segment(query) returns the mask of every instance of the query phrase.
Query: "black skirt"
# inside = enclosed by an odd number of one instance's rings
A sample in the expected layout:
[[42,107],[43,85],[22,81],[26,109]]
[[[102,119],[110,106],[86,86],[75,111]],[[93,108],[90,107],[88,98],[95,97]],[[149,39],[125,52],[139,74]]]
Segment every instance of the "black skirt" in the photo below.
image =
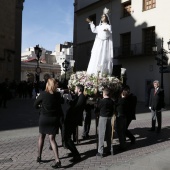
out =
[[42,134],[53,134],[53,135],[57,134],[57,133],[59,129],[59,119],[56,117],[50,117],[42,115],[40,115],[39,120],[39,132]]

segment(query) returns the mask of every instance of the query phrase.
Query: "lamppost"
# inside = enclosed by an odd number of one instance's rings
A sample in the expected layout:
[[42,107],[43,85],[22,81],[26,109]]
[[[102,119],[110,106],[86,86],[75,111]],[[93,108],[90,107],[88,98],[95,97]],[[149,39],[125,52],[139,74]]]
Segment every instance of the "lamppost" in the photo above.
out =
[[66,86],[66,74],[68,70],[70,63],[70,62],[65,59],[65,60],[62,64],[63,70],[65,73],[64,83]]
[[65,59],[66,60],[62,63],[63,71],[65,72],[64,85],[66,86],[67,85],[67,81],[66,76],[67,71],[74,67],[74,63],[75,61],[74,60],[70,60],[70,62]]
[[126,68],[121,68],[121,77],[122,85],[125,86],[126,84],[127,79]]
[[42,49],[38,46],[40,45],[36,45],[36,47],[34,47],[34,50],[37,57],[37,66],[35,72],[36,70],[36,75],[37,87],[39,90],[39,76],[41,72],[41,68],[39,66],[39,60],[42,53]]
[[70,68],[71,66],[70,70],[71,68],[73,73],[74,70],[72,69],[74,68],[75,60],[70,60]]
[[[164,49],[163,45],[164,41],[162,37],[161,42],[161,47],[159,51],[157,51],[157,46],[156,42],[155,44],[152,48],[153,52],[157,55],[159,55],[155,57],[155,60],[157,60],[157,65],[160,66],[159,71],[161,74],[161,87],[163,90],[163,73],[165,73],[167,68],[168,62],[168,56],[167,58],[166,54],[170,53],[170,52],[168,52],[168,51]],[[170,41],[166,43],[168,44],[168,47],[169,51],[170,50]],[[160,54],[161,58],[158,57]]]

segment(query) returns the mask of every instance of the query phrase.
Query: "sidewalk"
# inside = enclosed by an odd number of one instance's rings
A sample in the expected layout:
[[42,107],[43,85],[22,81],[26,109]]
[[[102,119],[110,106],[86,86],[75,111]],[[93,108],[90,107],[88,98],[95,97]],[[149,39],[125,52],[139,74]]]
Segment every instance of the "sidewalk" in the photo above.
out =
[[[95,127],[95,122],[93,119],[90,132],[90,140],[81,141],[82,127],[79,128],[79,135],[80,143],[76,145],[81,155],[82,161],[73,165],[69,160],[72,158],[68,156],[69,150],[64,149],[61,145],[61,135],[57,135],[56,139],[59,146],[59,150],[62,166],[60,169],[66,169],[103,170],[166,170],[170,170],[170,157],[169,159],[170,151],[170,110],[163,111],[163,127],[161,133],[151,132],[146,131],[150,128],[151,122],[151,115],[148,109],[142,103],[138,103],[137,110],[137,120],[133,121],[130,128],[136,139],[136,144],[132,146],[127,139],[128,150],[124,152],[120,153],[117,150],[118,142],[117,138],[113,140],[114,155],[106,156],[102,159],[95,156],[97,152],[96,148]],[[51,170],[50,164],[53,164],[54,158],[53,152],[49,150],[49,140],[46,138],[42,157],[45,163],[39,164],[36,163],[37,151],[38,127],[38,112],[33,107],[34,99],[13,99],[8,102],[7,109],[0,108],[0,170],[38,170]]]
[[140,157],[133,160],[131,160],[122,164],[123,163],[120,163],[113,165],[109,168],[107,169],[114,170],[170,170],[170,157],[169,159],[170,153],[170,148],[160,151],[156,151],[147,155],[144,155]]

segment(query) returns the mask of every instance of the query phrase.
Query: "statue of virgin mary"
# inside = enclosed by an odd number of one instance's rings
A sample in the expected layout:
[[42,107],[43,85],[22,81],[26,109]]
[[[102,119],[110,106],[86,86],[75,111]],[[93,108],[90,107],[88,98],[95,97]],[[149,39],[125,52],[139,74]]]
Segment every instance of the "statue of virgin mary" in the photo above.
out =
[[112,34],[112,30],[110,21],[109,16],[109,9],[105,8],[104,7],[103,13],[101,17],[101,20],[98,26],[95,26],[91,20],[87,18],[86,20],[90,25],[91,31],[96,34],[95,40],[92,48],[91,55],[87,70],[87,74],[93,74],[97,75],[99,71],[103,76],[103,74],[110,75],[112,74],[113,66],[113,47]]

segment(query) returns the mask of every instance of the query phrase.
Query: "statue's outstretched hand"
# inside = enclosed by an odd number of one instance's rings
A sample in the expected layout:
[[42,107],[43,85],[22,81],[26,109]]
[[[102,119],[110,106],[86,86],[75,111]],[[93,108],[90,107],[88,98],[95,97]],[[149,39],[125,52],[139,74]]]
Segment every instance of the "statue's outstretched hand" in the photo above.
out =
[[86,21],[89,23],[92,21],[88,18],[86,18]]

